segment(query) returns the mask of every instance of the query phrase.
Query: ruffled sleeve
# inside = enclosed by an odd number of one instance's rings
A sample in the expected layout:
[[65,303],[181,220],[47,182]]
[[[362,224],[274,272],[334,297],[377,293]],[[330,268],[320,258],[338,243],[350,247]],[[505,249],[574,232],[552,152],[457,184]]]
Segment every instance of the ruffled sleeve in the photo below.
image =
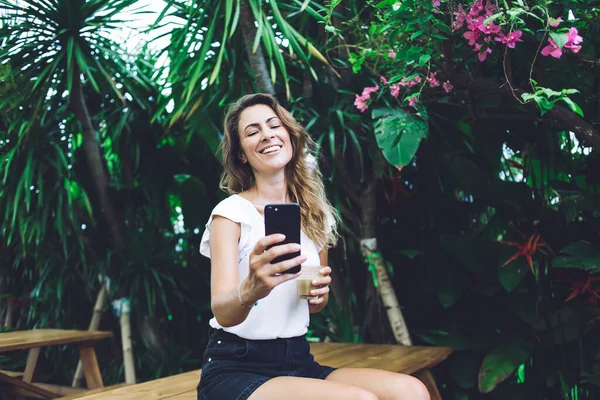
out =
[[209,244],[211,225],[215,215],[221,216],[240,224],[241,228],[241,232],[238,249],[238,261],[240,261],[252,250],[253,246],[251,242],[251,236],[252,226],[249,220],[247,207],[234,195],[220,202],[213,210],[206,225],[200,244],[200,253],[210,259],[210,248]]

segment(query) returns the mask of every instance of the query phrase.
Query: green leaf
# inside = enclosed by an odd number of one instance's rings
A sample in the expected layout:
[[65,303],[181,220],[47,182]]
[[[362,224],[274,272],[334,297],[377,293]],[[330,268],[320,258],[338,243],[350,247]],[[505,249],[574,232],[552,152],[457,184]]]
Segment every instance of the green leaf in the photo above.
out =
[[557,45],[559,48],[563,48],[566,43],[568,42],[569,38],[567,34],[566,33],[562,33],[550,32],[549,34],[552,39]]
[[425,121],[410,113],[403,109],[375,109],[373,112],[373,118],[378,119],[376,122],[375,133],[377,143],[387,161],[394,166],[399,167],[409,164],[416,152],[422,139],[426,137],[428,132],[428,127]]
[[449,368],[451,376],[462,389],[472,389],[477,382],[479,368],[481,364],[481,356],[472,352],[456,352],[449,361]]
[[514,247],[503,243],[498,243],[499,248],[500,246],[498,261],[498,273],[500,282],[506,291],[510,293],[515,289],[527,274],[530,269],[524,257],[520,257],[512,261],[508,264],[504,266],[502,265],[518,250]]
[[479,373],[479,391],[484,394],[492,391],[499,384],[511,376],[519,366],[528,360],[531,356],[534,346],[528,342],[522,341],[516,341],[516,342],[499,345],[490,351],[485,357],[482,363]]
[[573,112],[582,117],[584,117],[584,115],[582,109],[573,101],[569,98],[567,97],[563,97],[559,99],[563,101],[564,101],[569,107]]
[[419,59],[419,63],[418,64],[419,66],[423,66],[427,64],[431,58],[431,55],[427,54],[423,54]]

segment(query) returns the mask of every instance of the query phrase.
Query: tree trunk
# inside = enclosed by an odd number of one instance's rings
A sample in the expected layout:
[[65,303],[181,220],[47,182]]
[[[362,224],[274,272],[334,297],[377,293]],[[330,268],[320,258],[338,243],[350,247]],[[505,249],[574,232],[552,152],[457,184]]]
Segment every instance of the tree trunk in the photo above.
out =
[[[94,127],[84,98],[80,75],[81,75],[79,67],[75,64],[73,71],[72,87],[69,100],[75,116],[81,125],[83,140],[83,149],[90,172],[96,191],[102,214],[105,220],[116,248],[121,250],[125,248],[125,242],[121,227],[121,224],[109,193],[109,182],[108,175],[104,168],[103,157],[100,148],[98,134]],[[129,362],[126,357],[132,356],[131,349],[129,345],[128,354],[124,356],[126,374],[134,366],[133,361]],[[98,296],[97,304],[101,301],[104,295],[105,286],[103,285]],[[77,384],[78,378],[75,374],[73,385]],[[127,309],[128,316],[125,322],[129,322],[129,309]],[[91,321],[90,326],[94,323],[95,314]],[[122,333],[125,329],[121,326]],[[133,380],[135,380],[135,374],[133,374]],[[111,275],[109,270],[108,275]],[[121,320],[122,325],[124,320]],[[129,336],[129,343],[131,343]]]
[[361,197],[363,201],[361,205],[361,250],[366,262],[369,264],[370,268],[374,268],[377,282],[372,282],[376,285],[378,294],[381,299],[387,314],[396,342],[408,346],[412,344],[406,324],[396,296],[395,291],[390,281],[386,267],[386,263],[379,252],[375,233],[376,228],[375,224],[376,220],[376,185],[374,181],[365,187]]
[[251,68],[255,77],[257,86],[260,92],[275,95],[275,89],[272,81],[271,81],[261,45],[258,46],[256,52],[252,51],[253,45],[257,32],[255,24],[255,19],[247,0],[242,0],[240,3],[240,17],[239,22],[241,26],[242,34]]
[[122,249],[125,247],[124,237],[122,233],[120,221],[108,191],[108,177],[104,167],[103,159],[100,148],[98,134],[94,127],[83,95],[83,91],[81,83],[79,66],[75,65],[73,69],[73,77],[72,90],[69,97],[70,103],[76,118],[81,125],[83,140],[83,148],[90,173],[96,190],[102,213],[115,244],[117,248]]

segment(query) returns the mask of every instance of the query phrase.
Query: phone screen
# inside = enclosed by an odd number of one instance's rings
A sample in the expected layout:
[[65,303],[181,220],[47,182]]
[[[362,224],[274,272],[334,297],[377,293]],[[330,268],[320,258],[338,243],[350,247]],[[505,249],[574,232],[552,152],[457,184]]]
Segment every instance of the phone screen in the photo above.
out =
[[[277,245],[292,243],[301,244],[300,239],[301,236],[300,211],[299,205],[295,203],[288,203],[284,204],[269,204],[265,206],[264,214],[265,216],[265,236],[278,233],[283,234],[287,237],[284,241],[276,244]],[[287,254],[278,257],[270,262],[273,264],[300,256],[300,251]],[[296,273],[300,271],[300,265],[287,270],[283,273]]]

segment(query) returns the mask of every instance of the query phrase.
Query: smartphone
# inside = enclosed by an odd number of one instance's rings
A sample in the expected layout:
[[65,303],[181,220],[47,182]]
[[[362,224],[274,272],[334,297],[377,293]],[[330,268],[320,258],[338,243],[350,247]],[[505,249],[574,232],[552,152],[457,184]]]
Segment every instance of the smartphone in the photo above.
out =
[[[266,205],[264,210],[265,222],[265,235],[278,234],[283,234],[286,236],[285,240],[275,245],[275,246],[284,244],[293,243],[301,244],[300,240],[301,236],[300,209],[299,205],[295,203],[288,203],[284,204],[270,204]],[[298,257],[301,253],[299,250],[298,252],[290,253],[277,257],[271,261],[272,264]],[[284,273],[296,273],[300,271],[300,264],[283,272]]]

